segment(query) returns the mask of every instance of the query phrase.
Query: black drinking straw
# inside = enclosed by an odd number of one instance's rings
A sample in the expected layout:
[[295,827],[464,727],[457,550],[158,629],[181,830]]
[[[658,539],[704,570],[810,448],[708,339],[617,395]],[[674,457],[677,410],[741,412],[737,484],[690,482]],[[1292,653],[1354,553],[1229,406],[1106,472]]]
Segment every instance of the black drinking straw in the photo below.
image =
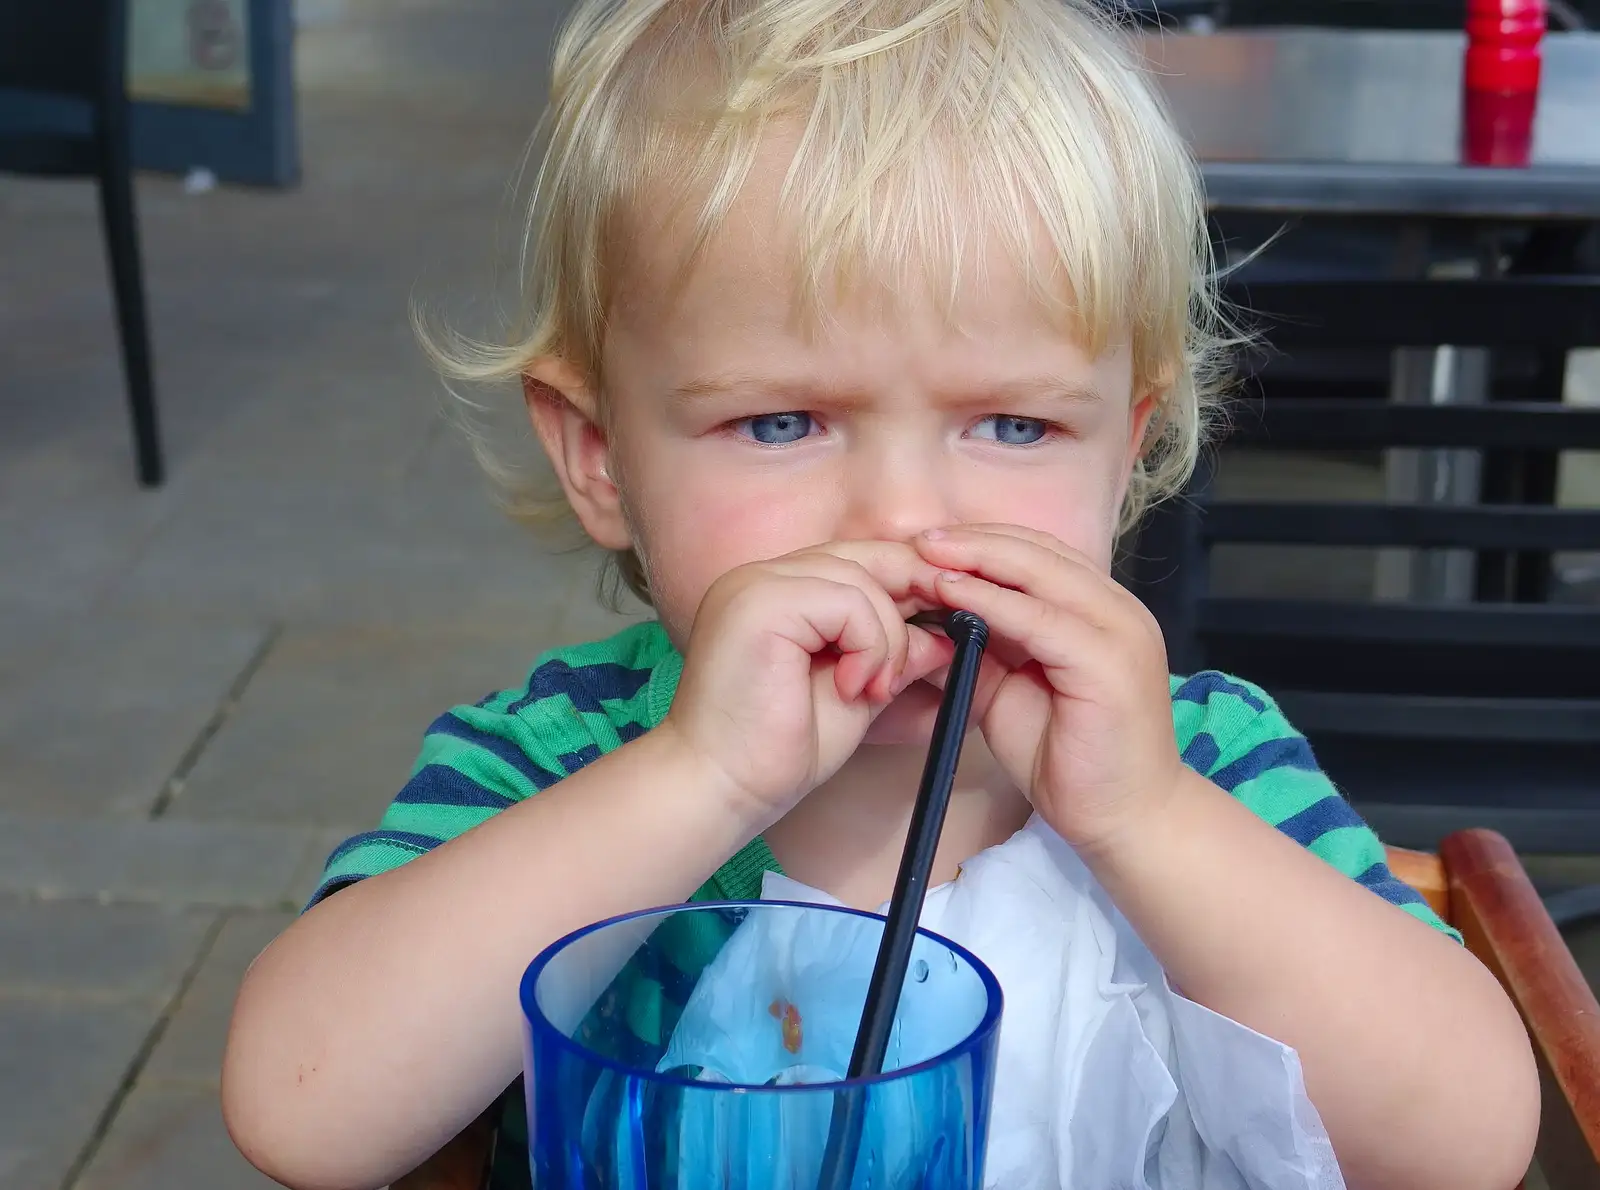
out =
[[[960,609],[943,618],[943,629],[956,646],[938,711],[900,865],[848,1073],[851,1081],[881,1073],[963,744],[988,628],[982,617]],[[866,1091],[857,1087],[836,1096],[819,1186],[823,1190],[846,1190],[852,1180],[860,1139]]]

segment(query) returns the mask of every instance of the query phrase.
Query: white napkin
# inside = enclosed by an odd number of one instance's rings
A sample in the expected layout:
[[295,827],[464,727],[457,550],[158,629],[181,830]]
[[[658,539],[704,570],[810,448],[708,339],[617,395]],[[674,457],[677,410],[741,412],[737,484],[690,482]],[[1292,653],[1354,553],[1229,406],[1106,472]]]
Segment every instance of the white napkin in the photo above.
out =
[[[1176,994],[1153,956],[1069,846],[1036,816],[1010,840],[967,861],[956,881],[930,890],[920,924],[972,950],[1001,983],[1004,1002],[984,1186],[1025,1190],[1344,1190],[1326,1131],[1305,1090],[1299,1058],[1292,1049]],[[691,997],[664,1065],[701,1065],[736,1082],[795,1077],[796,1058],[773,1051],[757,1057],[739,1050],[743,1028],[707,1031],[707,1023],[732,1007],[717,1001],[715,970],[708,970]],[[875,929],[859,940],[736,937],[712,967],[738,971],[746,988],[749,972],[796,954],[833,957],[857,979],[876,941]],[[931,1012],[966,1011],[956,988],[931,977],[924,985],[909,982],[887,1069],[932,1056],[917,1041],[931,1031],[946,1045],[948,1029],[929,1025]],[[827,894],[771,872],[764,880],[763,899],[839,904]],[[833,998],[858,1012],[864,993],[847,974]],[[812,1067],[836,1073],[849,1054],[802,1055]],[[827,987],[826,972],[808,970],[806,984]],[[756,935],[759,914],[739,929]]]
[[[863,915],[796,910],[752,915],[735,930],[696,982],[657,1067],[662,1071],[689,1069],[702,1082],[751,1085],[837,1082],[845,1077],[882,931],[880,920]],[[737,1186],[754,1190],[816,1190],[830,1125],[832,1096],[690,1095],[678,1099],[675,1168],[680,1186]],[[968,1148],[950,1144],[943,1131],[953,1122],[970,1121],[968,1084],[956,1066],[937,1075],[878,1087],[863,1126],[862,1147],[877,1164],[865,1184],[888,1188],[923,1184],[923,1175],[943,1170],[932,1184],[954,1185]],[[921,936],[914,940],[908,976],[884,1061],[887,1071],[918,1064],[950,1050],[972,1034],[987,1012],[988,996],[980,976],[945,947]]]

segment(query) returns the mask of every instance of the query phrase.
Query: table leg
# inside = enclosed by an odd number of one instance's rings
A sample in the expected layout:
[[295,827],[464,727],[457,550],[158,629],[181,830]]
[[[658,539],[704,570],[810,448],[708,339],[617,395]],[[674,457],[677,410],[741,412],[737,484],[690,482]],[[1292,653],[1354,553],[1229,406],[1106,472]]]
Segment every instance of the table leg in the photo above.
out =
[[[1490,503],[1549,505],[1556,503],[1559,457],[1555,452],[1490,451],[1484,459],[1484,501]],[[1478,598],[1491,601],[1540,602],[1548,600],[1552,587],[1553,561],[1549,553],[1532,551],[1499,551],[1482,554],[1477,585]],[[1507,271],[1512,274],[1559,275],[1583,270],[1582,255],[1586,239],[1595,233],[1589,224],[1572,224],[1537,228],[1512,258]],[[1528,399],[1560,403],[1564,398],[1568,354],[1563,351],[1539,352],[1535,382]]]
[[[1393,353],[1390,399],[1398,403],[1457,404],[1484,402],[1488,395],[1489,355],[1484,349],[1443,346],[1431,348],[1400,348]],[[1412,600],[1432,602],[1463,602],[1472,600],[1476,585],[1476,558],[1469,550],[1389,549],[1379,551],[1374,594],[1379,600]],[[1479,451],[1442,450],[1392,450],[1386,455],[1386,499],[1394,503],[1473,504],[1479,499],[1482,471]]]

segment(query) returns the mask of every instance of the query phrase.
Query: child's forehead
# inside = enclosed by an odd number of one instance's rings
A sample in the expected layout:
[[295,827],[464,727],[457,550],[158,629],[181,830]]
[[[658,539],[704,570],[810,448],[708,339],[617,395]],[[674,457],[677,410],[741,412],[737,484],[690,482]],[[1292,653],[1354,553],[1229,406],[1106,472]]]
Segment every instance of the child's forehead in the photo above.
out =
[[808,309],[796,294],[796,274],[805,267],[795,231],[766,180],[752,175],[750,185],[692,263],[681,259],[690,233],[672,222],[640,219],[620,273],[605,340],[603,368],[615,382],[627,377],[658,395],[685,391],[714,396],[718,388],[816,396],[912,391],[929,399],[1070,391],[1128,396],[1131,367],[1126,333],[1094,349],[1040,304],[998,242],[970,252],[953,302],[942,300],[948,277],[902,269],[864,276],[818,309]]
[[[1064,278],[1032,275],[994,218],[952,194],[945,228],[922,227],[904,243],[834,255],[808,238],[804,216],[784,194],[784,183],[795,154],[795,130],[780,127],[762,140],[733,200],[702,239],[696,235],[700,206],[661,181],[642,188],[613,224],[611,323],[626,325],[717,323],[732,328],[781,325],[807,341],[826,336],[837,325],[870,323],[883,332],[939,331],[979,335],[1000,333],[1082,338]],[[936,155],[929,155],[928,169],[943,168]]]

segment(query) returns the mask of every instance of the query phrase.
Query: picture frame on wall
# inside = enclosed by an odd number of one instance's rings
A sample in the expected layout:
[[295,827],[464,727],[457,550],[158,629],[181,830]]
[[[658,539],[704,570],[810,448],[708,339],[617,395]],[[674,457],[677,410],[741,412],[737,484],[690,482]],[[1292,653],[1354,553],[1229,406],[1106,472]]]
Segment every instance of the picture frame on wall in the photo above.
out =
[[293,84],[294,23],[291,0],[128,0],[128,90],[132,105],[132,150],[136,168],[179,173],[205,168],[222,181],[283,188],[298,183],[300,168]]

